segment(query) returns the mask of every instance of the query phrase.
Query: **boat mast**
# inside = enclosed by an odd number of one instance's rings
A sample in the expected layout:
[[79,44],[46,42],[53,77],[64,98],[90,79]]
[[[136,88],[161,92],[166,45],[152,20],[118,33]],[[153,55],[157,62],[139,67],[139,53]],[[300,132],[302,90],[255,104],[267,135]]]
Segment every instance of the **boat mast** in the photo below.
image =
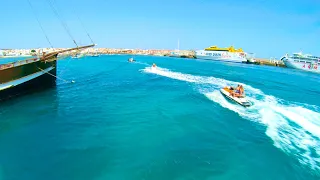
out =
[[180,50],[180,46],[179,48],[180,44],[179,39],[178,40],[178,53]]
[[[56,16],[60,22],[64,29],[67,33],[76,46],[75,48],[71,48],[63,50],[51,52],[46,54],[46,53],[41,52],[43,53],[39,56],[39,60],[46,61],[53,61],[57,60],[57,58],[58,54],[68,52],[75,50],[78,52],[83,49],[84,49],[96,46],[88,32],[85,28],[83,24],[78,15],[77,16],[83,28],[87,34],[92,43],[91,45],[81,46],[79,46],[74,37],[71,33],[66,23],[63,19],[61,15],[59,14],[57,6],[54,5],[55,1],[53,0],[47,0],[47,1],[51,8],[53,12]],[[47,40],[52,48],[54,48],[53,47],[50,41],[41,24],[38,18],[34,8],[33,9],[32,3],[28,0],[28,2],[36,17],[38,22],[41,29],[45,35]],[[32,60],[37,59],[35,58],[31,58]]]
[[31,2],[29,1],[31,0],[28,0],[28,3],[37,21],[45,37],[51,48],[53,48],[53,46],[50,40],[49,39],[49,38],[42,25],[34,8]]

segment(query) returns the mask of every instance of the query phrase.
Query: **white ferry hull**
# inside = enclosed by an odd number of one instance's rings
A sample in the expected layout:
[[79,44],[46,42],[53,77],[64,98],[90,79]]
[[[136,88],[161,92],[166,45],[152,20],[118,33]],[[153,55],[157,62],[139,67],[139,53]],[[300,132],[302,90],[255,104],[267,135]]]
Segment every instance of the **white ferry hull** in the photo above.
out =
[[240,53],[234,52],[236,53],[229,52],[211,51],[199,50],[201,51],[196,51],[196,58],[199,59],[212,60],[219,61],[223,61],[239,63],[245,62],[247,61],[246,56],[244,53]]
[[318,63],[305,62],[295,61],[293,59],[289,58],[284,58],[283,61],[285,65],[289,68],[297,69],[306,71],[320,73],[319,67],[320,69],[320,64]]

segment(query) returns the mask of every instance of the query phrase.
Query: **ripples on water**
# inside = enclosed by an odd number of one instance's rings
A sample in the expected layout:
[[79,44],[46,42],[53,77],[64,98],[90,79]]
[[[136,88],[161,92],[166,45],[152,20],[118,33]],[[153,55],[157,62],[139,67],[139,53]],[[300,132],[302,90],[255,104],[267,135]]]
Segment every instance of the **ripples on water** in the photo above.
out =
[[[225,99],[219,90],[225,86],[235,86],[240,83],[213,77],[198,76],[171,71],[163,68],[152,68],[148,67],[142,70],[147,73],[151,73],[182,81],[190,82],[195,84],[200,92],[213,101],[221,105],[222,107],[227,108],[237,113],[244,118],[250,120],[260,123],[266,126],[266,134],[274,141],[274,145],[287,153],[292,153],[298,158],[301,163],[308,165],[313,169],[320,170],[320,115],[318,107],[311,108],[310,106],[292,102],[287,102],[270,95],[264,94],[261,90],[254,88],[249,85],[244,84],[248,100],[254,103],[254,105],[248,108],[244,108]],[[207,85],[211,85],[211,87],[206,86],[204,89],[202,85]]]
[[[26,96],[0,104],[0,179],[157,179],[316,179],[320,178],[320,119],[318,97],[320,87],[316,84],[320,79],[317,75],[292,70],[270,67],[161,57],[137,56],[135,63],[127,63],[128,56],[103,56],[99,58],[68,59],[59,61],[58,76],[74,83],[68,83],[58,80],[56,88]],[[248,97],[255,105],[249,108],[244,108],[227,100],[220,94],[219,89],[227,85],[236,85],[243,83]],[[149,67],[155,62],[160,67],[153,69]]]

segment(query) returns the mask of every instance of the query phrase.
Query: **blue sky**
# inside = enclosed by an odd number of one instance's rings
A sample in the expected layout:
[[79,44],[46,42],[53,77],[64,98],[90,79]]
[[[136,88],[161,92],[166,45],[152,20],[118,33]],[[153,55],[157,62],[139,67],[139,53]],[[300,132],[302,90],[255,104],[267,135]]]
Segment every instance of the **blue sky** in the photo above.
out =
[[[223,0],[163,0],[159,1],[137,0],[58,0],[51,0],[58,9],[59,13],[73,36],[79,44],[89,44],[90,40],[77,17],[78,15],[98,47],[164,49],[177,49],[177,41],[180,40],[180,49],[201,49],[213,45],[224,47],[232,45],[243,48],[246,52],[253,52],[259,57],[278,57],[286,53],[296,52],[302,50],[303,52],[320,55],[320,0],[314,0]],[[50,46],[40,28],[33,12],[29,5],[27,0],[16,0],[14,1],[2,1],[0,15],[2,24],[0,30],[0,48],[27,48],[46,47]],[[54,47],[74,47],[73,42],[50,7],[48,0],[30,0],[46,33]]]

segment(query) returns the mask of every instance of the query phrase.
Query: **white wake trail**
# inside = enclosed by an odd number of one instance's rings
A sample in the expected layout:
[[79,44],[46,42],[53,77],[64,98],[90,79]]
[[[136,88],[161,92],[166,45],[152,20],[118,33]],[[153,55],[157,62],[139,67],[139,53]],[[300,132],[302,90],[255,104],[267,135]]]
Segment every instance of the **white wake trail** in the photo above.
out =
[[[196,84],[199,92],[203,94],[209,99],[217,103],[223,107],[235,112],[240,116],[246,119],[262,124],[266,127],[266,135],[270,137],[273,141],[275,146],[287,153],[293,154],[302,164],[308,165],[313,169],[320,170],[320,113],[314,110],[308,109],[312,105],[302,105],[301,103],[287,102],[284,100],[265,94],[260,90],[242,83],[245,88],[247,97],[254,105],[248,108],[243,107],[233,103],[223,97],[219,90],[221,88],[228,85],[235,85],[240,83],[213,77],[196,76],[189,74],[184,74],[179,72],[175,72],[162,68],[150,68],[148,67],[142,70],[146,73],[150,73],[155,74],[169,78]],[[207,85],[211,85],[208,90]],[[320,109],[316,107],[312,109]]]

